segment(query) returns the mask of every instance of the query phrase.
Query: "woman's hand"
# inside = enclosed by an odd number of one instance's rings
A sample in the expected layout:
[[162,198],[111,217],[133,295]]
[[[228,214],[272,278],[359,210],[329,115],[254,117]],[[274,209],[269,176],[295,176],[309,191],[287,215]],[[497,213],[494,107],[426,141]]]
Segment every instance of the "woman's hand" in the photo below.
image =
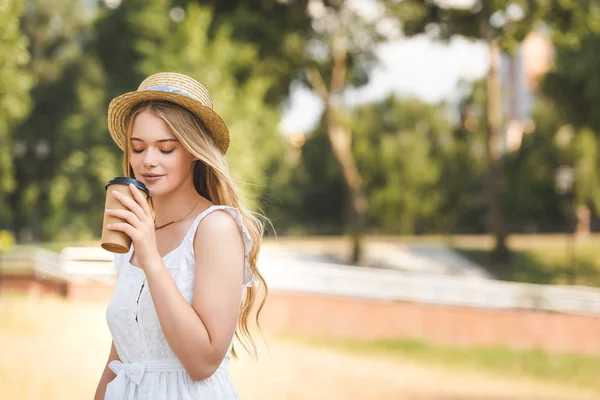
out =
[[118,223],[108,224],[107,228],[111,230],[115,230],[123,232],[131,238],[135,249],[135,255],[138,265],[143,269],[153,261],[161,258],[156,243],[155,229],[153,217],[145,197],[133,184],[128,185],[133,196],[133,199],[113,190],[112,195],[116,197],[128,210],[106,210],[107,214],[124,220],[124,222]]

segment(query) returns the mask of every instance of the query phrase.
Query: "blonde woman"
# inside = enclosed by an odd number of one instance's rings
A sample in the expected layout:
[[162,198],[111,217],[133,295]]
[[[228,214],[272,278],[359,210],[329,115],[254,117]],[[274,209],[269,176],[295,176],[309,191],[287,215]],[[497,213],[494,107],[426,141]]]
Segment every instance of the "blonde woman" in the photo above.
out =
[[150,190],[153,202],[151,210],[138,188],[130,187],[135,201],[111,192],[128,210],[106,210],[123,221],[106,228],[124,232],[133,239],[129,253],[115,255],[114,262],[119,279],[106,311],[107,321],[113,340],[107,363],[97,388],[95,399],[161,400],[182,399],[223,400],[238,399],[239,395],[228,374],[228,362],[233,354],[233,338],[247,339],[246,349],[256,351],[248,326],[251,310],[257,300],[258,285],[266,285],[256,266],[263,229],[262,221],[243,204],[224,157],[229,144],[229,134],[225,123],[213,109],[211,95],[201,84],[183,74],[161,73],[148,77],[135,92],[127,93],[112,100],[108,114],[110,135],[124,153],[123,165],[126,176],[138,179]]

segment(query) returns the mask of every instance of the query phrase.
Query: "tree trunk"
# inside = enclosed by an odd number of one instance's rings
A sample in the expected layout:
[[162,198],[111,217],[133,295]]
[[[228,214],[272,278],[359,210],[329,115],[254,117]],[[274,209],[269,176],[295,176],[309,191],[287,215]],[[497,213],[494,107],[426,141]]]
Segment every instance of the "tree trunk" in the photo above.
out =
[[363,191],[362,182],[351,148],[351,132],[346,114],[341,103],[341,96],[346,84],[347,58],[347,42],[343,32],[337,32],[332,38],[331,46],[333,62],[329,89],[325,84],[318,69],[312,68],[307,71],[307,77],[315,93],[319,95],[325,104],[326,110],[327,132],[333,153],[341,167],[345,183],[350,193],[351,224],[352,248],[352,264],[363,265],[362,241],[365,227],[367,204],[366,197]]
[[362,241],[365,227],[366,212],[367,204],[365,195],[363,191],[362,182],[355,160],[352,154],[351,143],[351,133],[338,118],[340,110],[329,107],[327,111],[327,131],[333,152],[341,167],[346,185],[350,192],[350,204],[352,216],[351,226],[352,246],[352,263],[358,265],[363,263]]
[[488,168],[485,187],[488,207],[488,219],[492,233],[496,241],[496,245],[492,255],[493,260],[497,262],[507,262],[510,258],[510,254],[506,243],[507,237],[502,210],[501,197],[501,178],[502,178],[500,161],[501,157],[501,113],[500,102],[501,96],[499,78],[500,56],[500,50],[496,40],[488,40],[489,51],[490,55],[490,67],[486,78],[487,102],[488,138]]

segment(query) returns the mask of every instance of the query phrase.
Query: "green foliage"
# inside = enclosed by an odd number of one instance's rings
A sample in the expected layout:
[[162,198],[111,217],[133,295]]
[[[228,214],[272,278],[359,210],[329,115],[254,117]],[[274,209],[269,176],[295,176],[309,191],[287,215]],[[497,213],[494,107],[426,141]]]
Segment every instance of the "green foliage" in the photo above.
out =
[[0,252],[6,251],[8,250],[16,244],[16,241],[14,235],[9,231],[4,230],[0,230]]
[[231,38],[237,42],[250,44],[257,50],[257,58],[262,61],[256,65],[247,65],[236,73],[236,78],[240,84],[244,84],[252,69],[252,75],[262,75],[270,78],[271,82],[266,94],[265,101],[271,105],[278,106],[287,99],[292,81],[302,74],[305,66],[307,55],[305,51],[306,42],[312,29],[310,19],[306,11],[308,0],[281,1],[277,0],[264,0],[258,1],[236,0],[230,1],[210,0],[201,3],[210,6],[213,10],[213,16],[209,28],[210,39],[223,27],[231,32]]
[[591,33],[600,31],[600,4],[595,0],[498,0],[490,1],[478,0],[468,7],[447,7],[435,1],[423,0],[407,0],[395,3],[392,7],[402,21],[404,33],[410,36],[426,32],[446,41],[456,34],[471,39],[498,40],[501,49],[512,52],[528,33],[543,25],[550,28],[552,36],[556,42],[576,47],[582,39]]
[[520,149],[512,154],[506,154],[504,158],[503,201],[504,212],[510,230],[514,232],[546,232],[561,231],[568,228],[568,211],[561,202],[561,195],[557,192],[555,181],[556,170],[562,163],[563,152],[557,144],[557,134],[560,124],[556,111],[551,102],[543,98],[537,101],[533,114],[533,118],[536,123],[535,131],[524,136]]
[[[27,49],[28,39],[19,28],[23,9],[23,0],[6,0],[0,3],[0,51],[0,193],[13,192],[16,186],[11,155],[14,144],[13,129],[16,124],[29,113],[30,103],[29,90],[33,83],[31,75],[25,70],[25,66],[29,61],[29,53]],[[0,220],[5,221],[7,211],[4,196],[0,200]]]
[[575,204],[593,205],[596,211],[600,210],[600,177],[598,173],[600,166],[600,158],[598,154],[599,145],[597,136],[589,129],[584,128],[577,133],[573,143],[574,151],[574,162],[575,172],[574,176],[575,186]]
[[93,22],[91,10],[78,0],[36,1],[29,6],[23,20],[23,31],[28,34],[32,57],[28,67],[29,72],[36,77],[36,85],[31,92],[34,100],[32,111],[28,118],[17,127],[15,133],[19,140],[19,145],[24,151],[15,153],[13,161],[20,185],[11,197],[12,216],[19,236],[42,239],[69,237],[92,237],[99,233],[104,180],[109,173],[97,174],[99,168],[112,169],[114,174],[114,162],[102,150],[109,142],[106,131],[106,116],[103,101],[103,74],[93,56],[84,51],[88,30]]
[[567,46],[563,45],[556,47],[555,67],[544,79],[542,90],[543,94],[551,98],[558,105],[557,112],[563,117],[565,121],[578,127],[588,127],[600,134],[600,114],[596,109],[600,101],[600,71],[597,56],[600,51],[600,32],[583,38],[580,46]]
[[[317,130],[308,137],[303,147],[298,166],[293,171],[288,184],[282,188],[284,209],[294,217],[288,219],[294,222],[292,229],[288,228],[291,232],[305,234],[338,234],[344,231],[347,212],[345,205],[349,195],[343,179],[341,168],[333,155],[330,143],[325,130],[324,122],[322,120]],[[277,223],[276,228],[281,224]]]
[[[46,0],[26,2],[7,0],[0,7],[0,66],[0,192],[7,196],[0,200],[1,225],[16,227],[16,237],[49,240],[85,239],[99,235],[105,182],[120,172],[121,152],[111,140],[106,127],[107,105],[113,97],[136,88],[147,75],[166,70],[188,73],[209,87],[217,109],[231,129],[232,142],[228,158],[246,196],[258,202],[273,220],[279,232],[310,234],[337,234],[349,231],[349,196],[338,161],[334,158],[323,120],[299,151],[277,132],[281,103],[287,97],[291,82],[303,81],[307,67],[319,71],[326,87],[331,83],[334,38],[344,37],[348,67],[341,89],[366,83],[377,43],[384,40],[376,25],[351,7],[351,2],[324,1],[324,14],[309,16],[306,1],[207,1],[200,7],[196,2],[184,0],[124,1],[115,9],[76,0]],[[444,41],[455,35],[496,41],[508,52],[543,19],[557,47],[556,67],[543,82],[543,98],[538,101],[534,116],[536,131],[524,137],[520,150],[502,158],[502,207],[510,231],[558,231],[567,226],[570,199],[559,197],[553,184],[557,166],[567,164],[575,166],[576,180],[573,202],[590,206],[595,215],[600,209],[599,161],[597,139],[600,120],[593,106],[600,103],[600,79],[595,56],[600,51],[598,2],[592,0],[508,1],[479,2],[471,9],[444,8],[431,1],[408,0],[400,1],[378,1],[385,13],[396,12],[407,36],[425,32]],[[367,222],[370,233],[484,232],[488,230],[482,193],[487,165],[485,86],[476,81],[461,105],[461,121],[454,127],[444,105],[428,105],[416,100],[393,97],[345,111],[334,95],[336,114],[352,132],[352,148],[368,199]],[[568,143],[559,145],[557,138],[567,125],[574,135]],[[174,6],[183,11],[182,18],[173,18]]]
[[[428,229],[435,229],[434,220],[442,205],[443,193],[441,188],[442,164],[440,154],[446,154],[453,145],[452,133],[448,120],[443,117],[438,108],[413,99],[402,99],[392,96],[378,103],[362,106],[354,110],[352,122],[353,138],[352,150],[362,177],[368,203],[367,220],[369,231],[375,233],[398,234],[409,234]],[[348,196],[340,167],[332,153],[324,122],[322,120],[317,130],[310,135],[303,147],[299,164],[292,174],[290,184],[281,190],[289,201],[287,208],[305,228],[301,233],[335,234],[345,232],[348,209],[339,205],[347,204]]]
[[[260,195],[267,182],[265,171],[275,158],[281,155],[284,139],[276,132],[279,115],[276,109],[265,104],[264,100],[273,79],[250,70],[243,84],[237,83],[235,76],[241,70],[260,64],[256,47],[249,44],[237,43],[231,39],[231,31],[222,25],[211,40],[208,36],[208,27],[212,18],[211,9],[191,5],[187,7],[185,19],[174,27],[166,40],[159,44],[145,42],[138,44],[144,59],[139,68],[146,76],[159,71],[177,71],[191,76],[206,86],[212,94],[215,109],[227,123],[231,133],[231,144],[228,154],[228,159],[237,178],[247,184],[242,186],[248,196],[253,197]],[[157,21],[158,25],[167,23]]]
[[[178,23],[171,19],[172,1],[124,1],[118,9],[95,8],[75,0],[33,2],[24,17],[23,30],[29,37],[32,56],[27,68],[38,80],[33,92],[33,112],[15,131],[24,152],[17,153],[11,161],[20,183],[10,200],[13,222],[20,236],[27,238],[63,240],[92,238],[99,235],[105,193],[103,184],[121,171],[121,153],[108,135],[106,121],[107,104],[115,96],[135,89],[145,76],[163,70],[184,72],[196,78],[210,89],[215,101],[215,107],[228,123],[232,134],[232,144],[228,154],[235,174],[243,183],[241,188],[251,198],[258,198],[271,184],[266,174],[282,161],[284,141],[275,131],[279,116],[274,106],[265,105],[265,99],[270,88],[277,83],[278,77],[265,75],[256,45],[235,42],[226,23],[208,35],[213,18],[211,9],[190,5],[182,22]],[[243,84],[239,83],[239,75],[244,75]]]
[[439,210],[442,200],[442,192],[439,188],[442,164],[440,156],[453,145],[449,123],[443,118],[439,108],[425,104],[415,99],[403,100],[392,96],[379,103],[360,107],[356,110],[353,121],[354,144],[353,149],[364,182],[368,200],[368,214],[369,224],[374,232],[413,234],[417,231],[419,222],[432,218]]

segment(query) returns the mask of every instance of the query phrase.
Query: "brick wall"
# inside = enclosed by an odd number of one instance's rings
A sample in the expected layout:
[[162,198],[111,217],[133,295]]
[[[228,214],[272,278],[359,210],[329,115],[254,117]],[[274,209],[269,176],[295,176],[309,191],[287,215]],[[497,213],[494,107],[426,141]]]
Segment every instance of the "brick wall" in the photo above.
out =
[[66,298],[73,301],[80,301],[107,302],[115,286],[93,280],[89,280],[81,282],[69,282],[36,278],[33,274],[24,274],[22,275],[6,275],[1,277],[0,282],[0,290],[13,290],[23,292],[30,296],[48,295],[52,295]]
[[[551,351],[600,354],[600,316],[568,314],[524,309],[503,310],[468,307],[457,307],[408,302],[332,296],[271,290],[266,304],[261,315],[261,324],[264,332],[302,334],[321,337],[340,337],[354,339],[391,339],[412,338],[455,346],[477,346],[500,345],[517,349],[540,349]],[[46,280],[37,281],[33,276],[5,276],[0,282],[0,287],[20,290],[35,295],[46,293],[65,297],[72,301],[84,301],[107,302],[115,286],[91,280],[78,283],[57,282]]]
[[541,349],[553,351],[600,354],[600,317],[589,315],[575,315],[522,309],[508,310],[485,309],[424,304],[407,302],[335,297],[315,294],[271,291],[261,318],[261,325],[265,331],[272,332],[364,339],[391,339],[410,338],[426,340],[436,343],[457,346],[477,346],[500,345],[517,349]]

